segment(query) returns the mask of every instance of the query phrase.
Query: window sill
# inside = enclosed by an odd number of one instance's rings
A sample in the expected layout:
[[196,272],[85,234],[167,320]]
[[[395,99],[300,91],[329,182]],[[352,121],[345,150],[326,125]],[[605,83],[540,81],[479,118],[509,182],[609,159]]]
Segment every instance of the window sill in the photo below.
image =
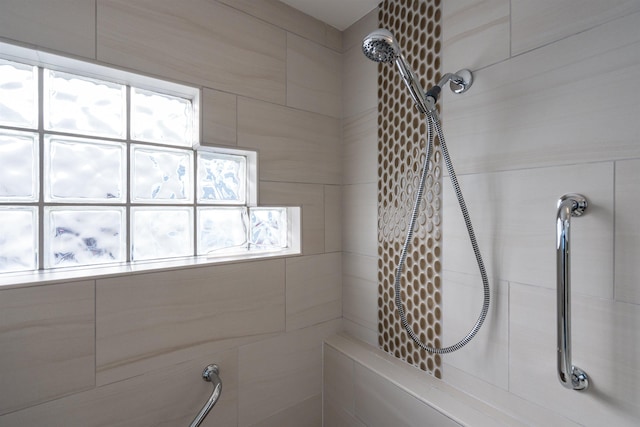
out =
[[54,270],[12,273],[7,273],[0,275],[0,290],[62,283],[70,281],[91,280],[129,275],[176,270],[194,267],[200,267],[268,259],[274,259],[302,255],[298,249],[286,249],[279,251],[246,253],[212,257],[203,256],[179,258],[118,264],[98,265],[75,268],[62,268]]

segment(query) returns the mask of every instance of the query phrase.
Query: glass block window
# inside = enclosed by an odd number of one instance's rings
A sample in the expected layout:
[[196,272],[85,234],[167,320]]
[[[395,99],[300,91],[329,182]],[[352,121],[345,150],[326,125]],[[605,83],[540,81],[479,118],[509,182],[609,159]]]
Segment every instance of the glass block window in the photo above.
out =
[[35,132],[20,132],[0,129],[0,158],[2,162],[0,169],[0,202],[38,202],[39,161],[38,136]]
[[261,248],[283,248],[287,247],[287,213],[285,208],[252,208],[251,213],[250,222],[251,226],[250,243],[255,246]]
[[137,145],[131,146],[132,156],[131,176],[132,186],[132,201],[142,203],[187,203],[192,202],[193,198],[192,180],[193,176],[193,152],[189,150],[178,150]]
[[199,228],[198,232],[199,242],[198,246],[201,254],[208,254],[229,249],[245,248],[247,244],[247,213],[245,208],[198,208],[198,224]]
[[66,132],[108,137],[124,138],[126,129],[126,86],[118,84],[50,70],[45,70],[44,88],[44,115],[45,129]]
[[134,207],[132,211],[132,260],[146,260],[188,256],[193,254],[193,208],[189,207],[160,208],[154,207]]
[[37,226],[38,222],[38,216],[36,207],[12,207],[0,206],[0,215],[2,219],[0,222],[0,263],[3,272],[23,271],[33,270],[37,269],[38,263],[38,230]]
[[0,125],[33,128],[37,127],[37,113],[38,79],[37,68],[33,66],[7,61],[0,59]]
[[[121,264],[187,257],[212,257],[255,252],[274,253],[289,247],[290,208],[256,207],[257,156],[254,152],[199,146],[199,90],[69,59],[60,59],[61,66],[54,69],[18,61],[10,60],[0,58],[0,273]],[[57,63],[54,55],[47,54],[47,63]]]
[[132,109],[131,119],[132,123],[132,139],[141,141],[191,147],[193,129],[192,124],[193,107],[189,100],[140,89],[133,88],[131,97]]
[[198,152],[198,203],[225,204],[246,204],[247,181],[243,178],[246,176],[246,166],[247,160],[245,156],[232,155],[228,155],[212,152]]
[[120,142],[82,139],[62,136],[47,135],[44,139],[44,156],[45,160],[44,175],[47,179],[44,186],[45,193],[44,198],[46,202],[58,202],[78,203],[89,202],[112,203],[126,203],[126,145]]
[[125,216],[125,209],[121,207],[95,207],[45,207],[45,268],[51,268],[67,266],[77,266],[121,262],[125,260],[125,243],[124,239],[126,223]]

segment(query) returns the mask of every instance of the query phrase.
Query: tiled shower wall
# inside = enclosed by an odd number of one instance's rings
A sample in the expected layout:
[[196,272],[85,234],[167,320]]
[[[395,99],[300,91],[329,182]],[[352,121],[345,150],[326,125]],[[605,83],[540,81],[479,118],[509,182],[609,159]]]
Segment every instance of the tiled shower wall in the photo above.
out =
[[[640,1],[545,1],[505,0],[489,2],[447,1],[443,8],[443,65],[448,71],[466,67],[476,70],[476,83],[466,95],[448,97],[444,102],[445,131],[493,286],[493,306],[486,326],[466,350],[444,358],[443,378],[497,406],[509,408],[521,399],[567,418],[567,424],[632,426],[640,423],[640,287],[637,279],[640,239],[637,212],[640,202],[640,102]],[[572,292],[573,362],[592,377],[592,388],[583,393],[563,389],[556,376],[555,217],[557,200],[568,191],[584,194],[590,203],[585,216],[572,220]],[[452,190],[444,185],[443,302],[445,342],[462,333],[477,312],[480,301],[479,279]],[[534,418],[542,426],[545,420]]]
[[201,87],[203,116],[202,139],[207,144],[257,149],[259,158],[259,204],[302,205],[303,256],[226,264],[57,283],[43,282],[31,287],[0,286],[0,426],[184,426],[191,421],[211,393],[211,385],[201,380],[202,368],[213,361],[221,367],[223,395],[202,426],[321,426],[321,342],[341,329],[341,140],[342,84],[340,75],[342,40],[340,32],[275,1],[146,0],[7,0],[0,2],[0,38],[5,41],[30,46]]
[[[478,336],[459,352],[443,357],[442,379],[528,425],[636,426],[640,421],[640,295],[637,277],[640,233],[636,215],[640,206],[640,37],[640,3],[636,1],[539,1],[513,0],[477,1],[448,0],[443,3],[443,73],[470,67],[475,73],[475,84],[462,96],[446,91],[442,98],[444,129],[450,153],[468,206],[492,285],[492,304],[488,318]],[[465,334],[478,316],[482,300],[481,281],[453,191],[445,175],[443,185],[443,344],[451,343]],[[556,375],[555,218],[557,199],[567,192],[582,192],[590,201],[586,215],[572,221],[573,319],[573,361],[592,377],[591,389],[581,393],[562,388]],[[367,191],[376,176],[363,167],[357,181],[345,184],[345,194],[358,194],[357,200],[344,199],[345,228],[354,226],[360,233],[344,245],[344,324],[354,336],[375,345],[375,316],[367,307],[375,296],[376,281],[364,269],[376,256],[361,249],[374,238],[355,224],[349,213],[363,207],[374,209],[375,195]],[[346,124],[363,123],[376,105],[368,93],[374,91],[376,82],[355,48],[346,51],[345,84],[351,74],[365,77],[358,90],[361,94],[358,114],[345,110]],[[365,34],[377,25],[372,14],[345,32],[345,45],[352,33]],[[365,147],[366,131],[353,132],[353,143],[345,136],[345,147]]]

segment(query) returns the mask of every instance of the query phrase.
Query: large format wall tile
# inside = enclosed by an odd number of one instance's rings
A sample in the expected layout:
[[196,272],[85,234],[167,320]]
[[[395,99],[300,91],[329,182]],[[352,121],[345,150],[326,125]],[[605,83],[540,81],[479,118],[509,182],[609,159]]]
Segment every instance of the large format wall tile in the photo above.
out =
[[324,185],[324,203],[325,207],[324,211],[325,229],[325,252],[336,252],[342,250],[342,187],[337,185]]
[[512,284],[510,291],[510,390],[521,397],[551,409],[585,426],[594,426],[614,425],[618,427],[637,426],[640,415],[639,393],[640,387],[640,348],[637,344],[640,340],[640,306],[573,294],[572,301],[572,362],[590,375],[590,388],[582,393],[565,389],[557,378],[556,356],[556,292],[551,290]]
[[223,389],[218,401],[201,426],[237,426],[238,383],[237,378],[237,350],[229,350],[203,356],[128,379],[69,396],[0,417],[0,424],[4,427],[43,426],[52,427],[98,427],[102,426],[135,427],[149,426],[160,427],[186,426],[192,421],[212,393],[212,384],[202,380],[202,371],[209,363],[215,363],[219,366]]
[[[251,427],[298,427],[302,426],[307,427],[323,427],[322,408],[322,396],[318,394],[283,410],[256,423],[251,425]],[[211,427],[215,427],[213,424]]]
[[366,427],[355,416],[354,375],[355,364],[353,360],[325,343],[323,349],[323,417],[325,426],[340,427]]
[[322,343],[324,339],[340,331],[340,320],[336,320],[295,331],[273,338],[240,347],[239,360],[239,427],[251,426],[284,410],[321,394],[322,390]]
[[476,372],[467,372],[450,365],[444,364],[444,378],[447,383],[483,401],[517,419],[524,425],[529,425],[563,427],[580,427],[581,425],[565,417],[566,409],[556,412],[514,394],[509,391],[491,384],[478,377]]
[[180,352],[203,345],[214,348],[217,342],[224,348],[224,340],[255,338],[259,335],[284,331],[284,260],[270,260],[145,274],[97,281],[97,342],[96,347],[97,381],[99,385],[125,379],[184,359]]
[[[445,377],[448,366],[453,366],[503,389],[508,389],[509,312],[508,283],[490,278],[489,283],[491,290],[489,312],[480,330],[473,339],[460,350],[443,356]],[[442,326],[442,346],[451,346],[466,337],[476,323],[481,311],[484,295],[482,281],[480,275],[470,275],[444,271],[442,281]]]
[[0,15],[0,37],[11,39],[71,54],[89,58],[95,58],[96,10],[95,0],[58,0],[54,2],[47,0],[34,0],[30,1],[18,0],[3,0]]
[[368,184],[348,185],[343,187],[343,250],[347,252],[352,252],[377,258],[377,187],[375,183]]
[[[635,13],[476,72],[473,86],[463,95],[445,93],[443,117],[448,146],[458,173],[473,173],[591,162],[636,157],[640,157],[640,147],[638,143],[640,107],[636,97],[640,90],[640,32],[636,31],[640,23],[640,13]],[[604,95],[593,98],[596,92]]]
[[325,402],[333,402],[353,415],[355,407],[354,380],[354,364],[353,360],[325,343],[323,347],[323,394]]
[[202,92],[201,104],[202,112],[202,141],[204,144],[225,145],[233,146],[237,145],[237,96],[233,94],[227,93],[205,88]]
[[374,108],[362,113],[343,120],[343,147],[342,154],[343,176],[343,185],[353,184],[376,183],[378,178],[378,158],[377,135],[377,109]]
[[285,31],[219,3],[203,0],[194,0],[187,2],[177,2],[169,0],[98,0],[97,26],[97,56],[99,60],[144,72],[282,104],[285,100],[286,36]]
[[[95,363],[94,342],[94,281],[79,282],[28,288],[0,290],[0,414],[11,411],[93,387]],[[4,419],[0,415],[0,425],[5,425]]]
[[336,52],[300,37],[289,33],[287,37],[287,106],[338,118],[342,118],[342,84],[341,73],[335,72],[341,68],[342,56]]
[[371,330],[374,334],[378,334],[378,325],[377,305],[378,293],[377,260],[375,257],[351,253],[343,253],[343,285],[342,290],[343,312],[343,317]]
[[324,189],[324,185],[310,184],[282,183],[278,182],[261,182],[259,190],[259,204],[267,206],[301,206],[302,226],[302,251],[304,255],[316,254],[325,252],[325,226],[326,222],[325,218]]
[[544,45],[591,28],[608,21],[640,10],[640,3],[634,0],[567,0],[559,2],[555,0],[539,0],[532,2],[525,0],[511,0],[511,28],[512,54],[515,55]]
[[[571,226],[573,293],[609,298],[613,296],[613,163],[593,163],[580,165],[459,176],[459,181],[470,215],[485,265],[490,277],[551,288],[556,287],[556,252],[555,247],[557,200],[566,193],[581,193],[589,200],[589,207],[582,217],[573,219]],[[477,275],[478,269],[458,203],[447,177],[445,176],[443,194],[443,267],[447,270]]]
[[286,260],[286,330],[289,331],[303,328],[341,317],[342,313],[342,300],[341,296],[342,290],[342,261],[340,252],[292,258]]
[[337,51],[341,50],[342,40],[342,36],[340,31],[284,3],[277,0],[219,0],[220,2],[259,18],[319,44],[333,49]]
[[506,0],[461,0],[443,2],[443,22],[442,26],[443,54],[443,73],[449,72],[453,73],[463,68],[474,70],[496,63],[508,58],[510,54],[510,2]]
[[259,150],[259,174],[261,180],[307,183],[341,184],[340,146],[341,128],[340,120],[322,115],[244,98],[238,98],[238,146]]
[[452,427],[461,425],[454,421],[404,391],[392,382],[363,366],[356,364],[354,376],[355,380],[355,413],[367,426],[372,427],[435,425],[442,427]]
[[616,161],[615,192],[615,297],[618,301],[640,304],[640,287],[638,279],[640,275],[640,225],[638,221],[638,213],[640,209],[640,194],[638,190],[640,186],[640,160]]

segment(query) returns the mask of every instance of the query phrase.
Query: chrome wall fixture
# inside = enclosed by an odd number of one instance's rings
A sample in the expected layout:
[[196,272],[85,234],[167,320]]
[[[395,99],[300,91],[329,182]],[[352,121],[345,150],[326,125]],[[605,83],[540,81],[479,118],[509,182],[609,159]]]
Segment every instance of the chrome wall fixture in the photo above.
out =
[[202,373],[203,381],[212,382],[213,388],[212,394],[208,400],[192,422],[191,421],[190,427],[199,427],[211,409],[216,403],[220,396],[222,387],[222,383],[219,376],[219,368],[216,364],[211,364],[206,367]]
[[449,83],[452,91],[458,94],[466,92],[473,82],[473,76],[471,70],[463,69],[454,74],[446,73],[435,86],[425,92],[418,78],[401,52],[398,42],[388,30],[381,28],[366,35],[362,42],[362,50],[365,56],[374,62],[385,63],[395,63],[406,86],[418,110],[423,114],[435,111],[435,105],[443,86]]
[[589,378],[585,372],[572,364],[571,343],[571,317],[570,280],[571,276],[570,263],[570,227],[571,217],[577,217],[583,215],[587,207],[587,200],[583,195],[571,193],[562,196],[558,201],[557,207],[556,230],[557,291],[557,363],[559,380],[564,387],[575,390],[586,390],[589,385]]

